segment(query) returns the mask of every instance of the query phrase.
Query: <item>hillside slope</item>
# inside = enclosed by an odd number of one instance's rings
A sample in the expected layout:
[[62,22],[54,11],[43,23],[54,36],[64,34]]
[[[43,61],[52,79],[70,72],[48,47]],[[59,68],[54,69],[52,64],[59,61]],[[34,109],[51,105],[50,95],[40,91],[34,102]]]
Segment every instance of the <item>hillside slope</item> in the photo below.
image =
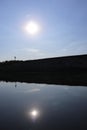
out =
[[8,61],[0,63],[0,80],[13,81],[17,81],[33,83],[46,83],[59,84],[76,85],[80,85],[87,86],[87,55],[78,55],[80,56],[75,56],[61,57],[51,58],[35,60],[23,61]]

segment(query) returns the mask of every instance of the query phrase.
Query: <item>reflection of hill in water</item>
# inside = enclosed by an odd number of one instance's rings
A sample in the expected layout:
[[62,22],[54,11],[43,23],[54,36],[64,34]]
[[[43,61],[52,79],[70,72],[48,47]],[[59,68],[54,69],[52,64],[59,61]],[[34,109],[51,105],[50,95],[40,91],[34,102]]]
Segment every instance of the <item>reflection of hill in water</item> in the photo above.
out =
[[1,63],[0,64],[0,79],[2,80],[19,81],[23,82],[38,83],[62,84],[75,85],[83,85],[87,86],[87,55],[82,55],[78,56],[72,56],[66,57],[54,58],[42,59],[38,60],[22,61],[9,61]]

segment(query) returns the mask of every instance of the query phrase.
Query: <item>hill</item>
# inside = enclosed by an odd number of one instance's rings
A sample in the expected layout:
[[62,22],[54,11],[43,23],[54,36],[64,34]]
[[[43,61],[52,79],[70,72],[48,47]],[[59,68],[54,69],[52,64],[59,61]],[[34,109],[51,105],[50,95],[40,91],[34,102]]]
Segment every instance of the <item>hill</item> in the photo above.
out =
[[3,80],[18,81],[29,82],[46,83],[64,84],[75,85],[87,85],[87,55],[79,55],[77,56],[72,56],[62,57],[58,57],[42,59],[33,60],[23,61],[9,61],[1,62],[0,65],[0,79]]

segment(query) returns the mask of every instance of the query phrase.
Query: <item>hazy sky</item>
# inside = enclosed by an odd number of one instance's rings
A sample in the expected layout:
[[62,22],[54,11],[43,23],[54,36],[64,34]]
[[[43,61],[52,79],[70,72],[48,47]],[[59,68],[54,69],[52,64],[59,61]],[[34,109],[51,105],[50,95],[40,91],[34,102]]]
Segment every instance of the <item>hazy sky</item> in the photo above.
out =
[[[21,60],[26,60],[40,58],[46,57],[63,56],[68,55],[83,54],[87,54],[87,0],[0,0],[0,61],[3,60],[9,60],[14,59],[14,56]],[[40,26],[41,27],[41,31],[36,35],[32,36],[23,30],[23,28],[27,22],[31,20],[36,21]]]

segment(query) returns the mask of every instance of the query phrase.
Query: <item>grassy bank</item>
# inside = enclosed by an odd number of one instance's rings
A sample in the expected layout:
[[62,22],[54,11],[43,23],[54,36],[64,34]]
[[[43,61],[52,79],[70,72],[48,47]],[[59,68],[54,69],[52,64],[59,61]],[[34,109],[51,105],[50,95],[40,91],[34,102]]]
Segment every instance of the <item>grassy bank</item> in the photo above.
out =
[[80,56],[76,56],[64,57],[56,58],[42,59],[38,60],[22,61],[9,61],[0,63],[0,80],[11,81],[29,82],[30,83],[42,83],[55,84],[72,85],[76,85],[87,86],[87,55],[82,55]]

